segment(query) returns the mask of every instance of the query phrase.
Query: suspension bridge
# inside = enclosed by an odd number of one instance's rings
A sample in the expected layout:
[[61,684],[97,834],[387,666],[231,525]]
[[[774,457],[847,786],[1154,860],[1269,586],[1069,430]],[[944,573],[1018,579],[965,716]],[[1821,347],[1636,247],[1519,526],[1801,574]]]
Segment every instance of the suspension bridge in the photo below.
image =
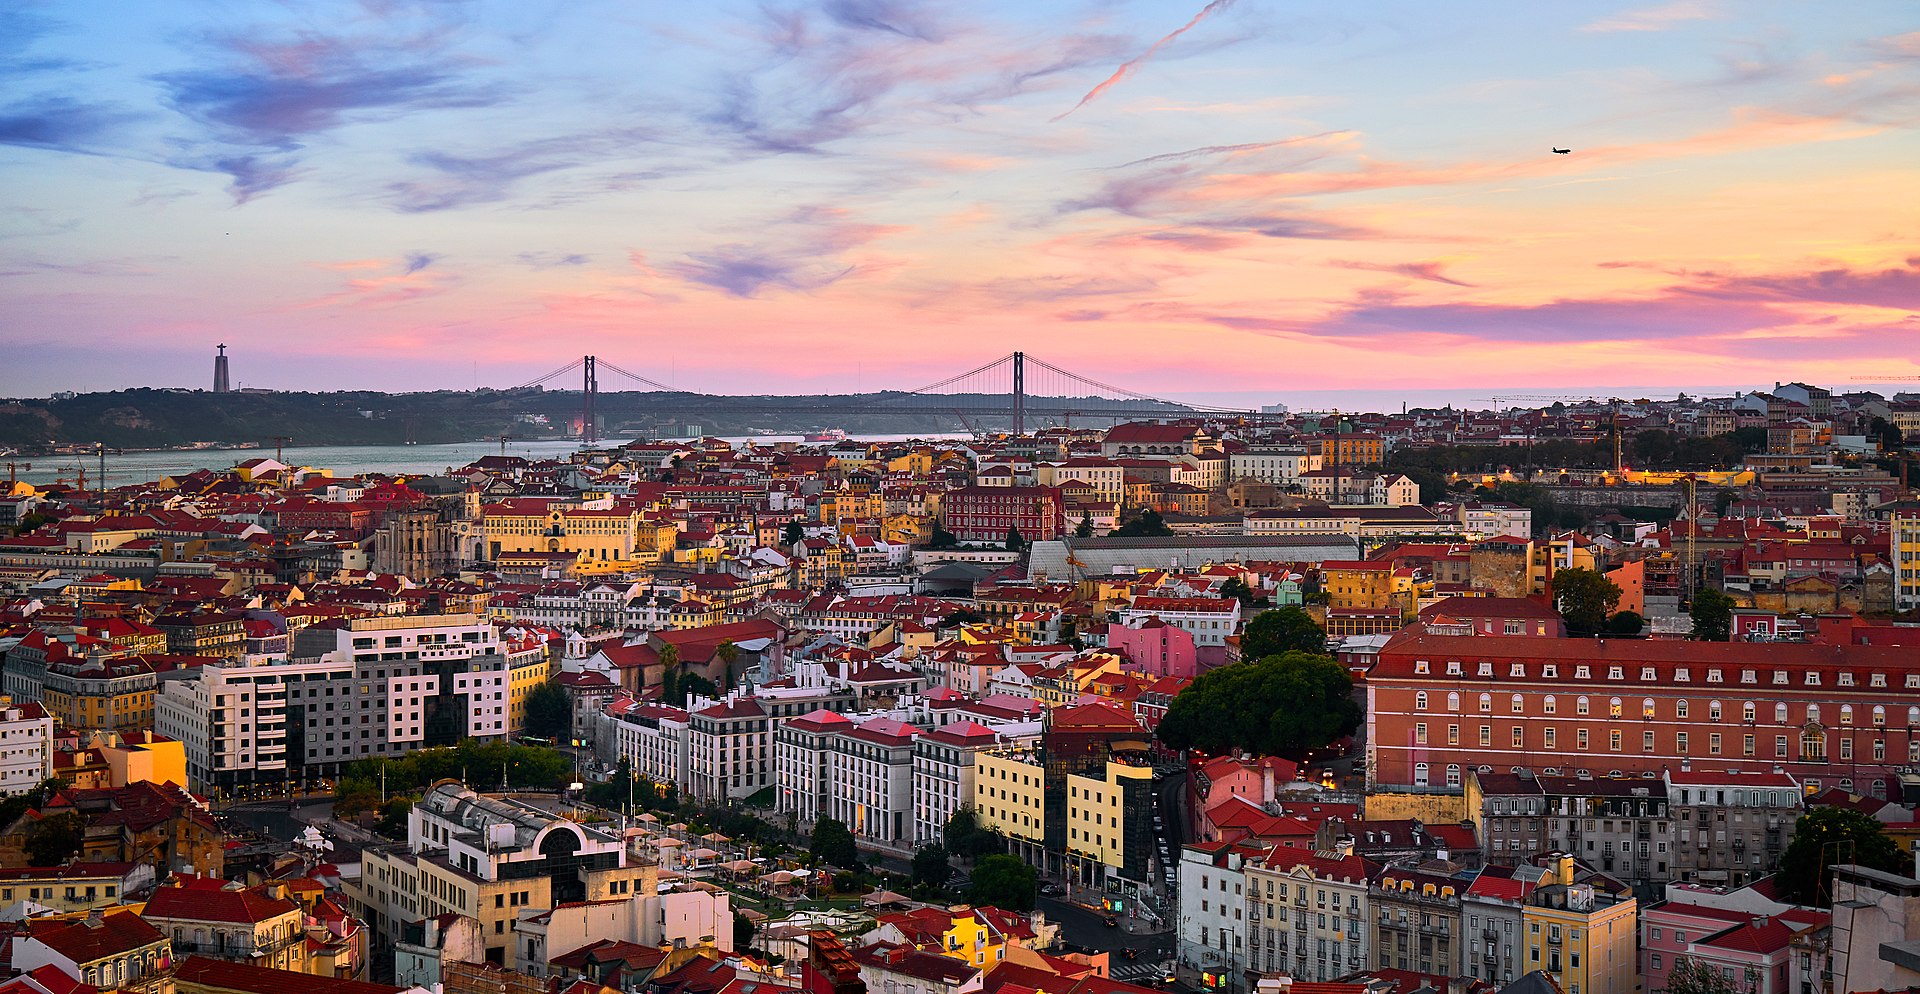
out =
[[1098,381],[1018,351],[958,374],[909,390],[883,390],[852,395],[799,400],[773,397],[712,394],[680,389],[630,371],[591,354],[516,386],[515,390],[552,387],[566,390],[579,383],[582,441],[599,441],[598,423],[604,413],[602,374],[611,374],[607,382],[630,387],[609,393],[650,394],[678,409],[724,415],[776,414],[827,418],[854,415],[916,415],[953,419],[972,432],[977,418],[1007,419],[1015,436],[1033,427],[1074,419],[1163,419],[1198,416],[1257,417],[1259,412],[1169,400]]

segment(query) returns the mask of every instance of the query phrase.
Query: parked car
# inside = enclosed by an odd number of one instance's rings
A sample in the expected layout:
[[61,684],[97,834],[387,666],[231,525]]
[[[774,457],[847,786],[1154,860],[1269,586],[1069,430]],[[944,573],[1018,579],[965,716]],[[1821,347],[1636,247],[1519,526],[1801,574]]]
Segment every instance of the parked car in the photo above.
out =
[[1104,916],[1103,923],[1105,926],[1111,928],[1118,927],[1119,923],[1117,916],[1109,914]]

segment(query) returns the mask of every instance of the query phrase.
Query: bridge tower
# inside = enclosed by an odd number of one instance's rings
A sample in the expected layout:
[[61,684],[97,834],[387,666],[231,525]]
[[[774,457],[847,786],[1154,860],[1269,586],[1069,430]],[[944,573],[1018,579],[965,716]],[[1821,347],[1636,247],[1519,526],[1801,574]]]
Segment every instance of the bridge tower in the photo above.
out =
[[588,445],[596,444],[598,440],[596,425],[597,373],[596,369],[597,357],[592,355],[583,356],[583,406],[582,443]]
[[1018,437],[1024,435],[1025,403],[1024,368],[1026,358],[1023,351],[1017,351],[1012,354],[1011,428],[1014,436]]

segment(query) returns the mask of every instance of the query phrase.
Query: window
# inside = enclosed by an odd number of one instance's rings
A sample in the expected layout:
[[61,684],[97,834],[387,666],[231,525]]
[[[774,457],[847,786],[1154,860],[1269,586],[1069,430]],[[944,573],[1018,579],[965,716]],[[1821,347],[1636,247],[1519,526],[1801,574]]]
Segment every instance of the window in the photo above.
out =
[[1589,714],[1589,702],[1587,697],[1583,696],[1576,699],[1576,715],[1585,716]]
[[1414,767],[1414,777],[1416,786],[1427,786],[1429,783],[1429,766],[1425,763],[1416,763]]
[[1752,723],[1756,720],[1756,705],[1753,701],[1748,701],[1743,704],[1743,722]]
[[1676,701],[1675,708],[1675,717],[1681,719],[1685,719],[1689,717],[1689,702],[1684,699]]
[[1755,736],[1750,734],[1743,736],[1743,747],[1742,756],[1751,757],[1755,755]]
[[1709,740],[1709,749],[1710,755],[1720,755],[1722,747],[1722,737],[1719,732],[1710,733]]
[[1458,693],[1449,693],[1447,696],[1447,707],[1449,711],[1458,712],[1460,709],[1460,697]]
[[1515,749],[1520,749],[1524,747],[1524,733],[1523,726],[1516,725],[1512,727],[1512,747]]
[[1709,720],[1716,721],[1721,720],[1722,712],[1722,706],[1720,701],[1716,700],[1709,701],[1709,709],[1708,714]]
[[1422,722],[1415,725],[1415,744],[1419,745],[1423,745],[1427,744],[1427,727],[1426,723]]
[[1688,732],[1677,732],[1675,741],[1677,754],[1685,755],[1688,751]]
[[1543,730],[1544,742],[1544,747],[1549,750],[1556,748],[1556,729],[1549,727]]
[[1577,730],[1577,748],[1582,751],[1589,749],[1589,733],[1588,729],[1582,728]]
[[1784,703],[1776,703],[1774,710],[1774,723],[1779,724],[1786,724],[1788,720],[1788,706]]
[[1457,724],[1448,724],[1447,744],[1452,745],[1459,745],[1459,730],[1460,726]]
[[1421,691],[1416,694],[1415,701],[1415,706],[1416,710],[1426,710],[1428,706],[1428,693],[1425,691]]
[[1610,731],[1609,739],[1610,741],[1610,750],[1616,752],[1621,751],[1622,745],[1622,734],[1620,730],[1615,729]]
[[1523,699],[1522,695],[1514,694],[1511,698],[1511,707],[1512,713],[1519,714],[1524,713]]
[[1549,715],[1555,714],[1557,710],[1557,703],[1554,695],[1548,695],[1544,698],[1543,705],[1543,713]]
[[1621,717],[1623,704],[1621,699],[1617,697],[1612,697],[1609,703],[1609,716],[1615,718]]
[[1490,694],[1482,693],[1479,699],[1479,710],[1484,713],[1490,713],[1492,709],[1492,698]]
[[1457,787],[1461,785],[1461,767],[1457,764],[1449,764],[1446,771],[1446,785],[1449,787]]
[[1776,738],[1776,758],[1787,758],[1788,754],[1788,736],[1779,734]]
[[1643,733],[1643,752],[1651,753],[1655,751],[1655,732],[1648,730]]
[[1481,725],[1479,738],[1481,747],[1490,747],[1492,739],[1490,725]]

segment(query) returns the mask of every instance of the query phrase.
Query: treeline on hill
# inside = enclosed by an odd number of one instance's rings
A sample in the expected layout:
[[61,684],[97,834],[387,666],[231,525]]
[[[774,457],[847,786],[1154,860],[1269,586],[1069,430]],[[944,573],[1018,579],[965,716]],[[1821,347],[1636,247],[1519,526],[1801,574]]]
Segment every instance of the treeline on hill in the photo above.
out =
[[[36,398],[0,400],[0,444],[26,449],[55,444],[101,443],[114,448],[157,448],[201,442],[271,444],[276,435],[290,437],[297,445],[369,445],[428,444],[478,440],[506,434],[521,438],[562,437],[580,416],[581,394],[576,390],[527,389],[388,393],[370,391],[222,393],[199,390],[141,388],[52,400]],[[682,392],[600,392],[596,405],[604,436],[646,437],[661,429],[676,434],[695,423],[704,434],[743,434],[761,430],[782,433],[829,427],[872,433],[950,432],[964,429],[953,407],[1006,407],[1005,395],[942,395],[938,410],[898,393],[839,395],[720,397]],[[989,415],[973,419],[973,427],[999,429],[1007,419]],[[1129,402],[1145,415],[1172,409],[1153,402]],[[519,414],[545,415],[551,425],[544,428],[518,419]],[[1027,401],[1034,406],[1071,399],[1035,397]],[[787,411],[764,410],[775,405],[793,408]]]

